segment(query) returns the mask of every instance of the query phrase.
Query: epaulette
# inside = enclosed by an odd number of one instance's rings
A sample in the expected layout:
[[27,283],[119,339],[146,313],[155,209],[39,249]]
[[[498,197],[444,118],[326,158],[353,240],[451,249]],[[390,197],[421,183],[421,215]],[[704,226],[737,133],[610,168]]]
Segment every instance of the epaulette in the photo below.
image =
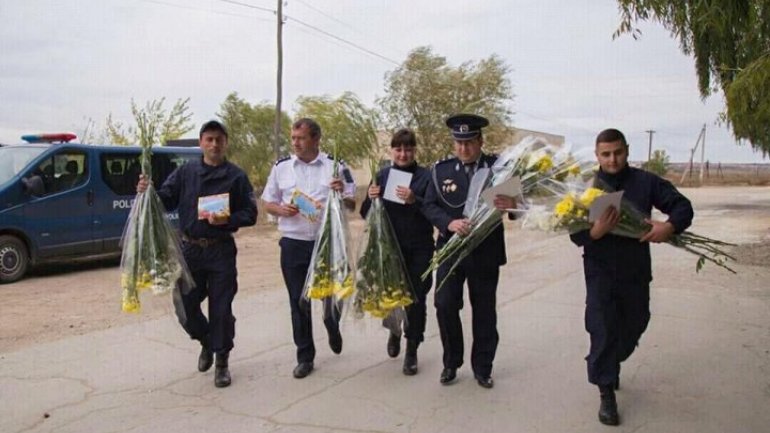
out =
[[449,156],[441,160],[436,161],[435,164],[435,165],[439,165],[450,162],[455,159],[457,158],[453,156]]
[[283,162],[291,159],[291,156],[288,156],[281,158],[276,161],[274,165],[278,166],[277,165]]
[[[334,161],[334,159],[333,155],[327,154],[327,158],[330,160]],[[347,165],[345,161],[341,159],[338,160],[339,163]]]

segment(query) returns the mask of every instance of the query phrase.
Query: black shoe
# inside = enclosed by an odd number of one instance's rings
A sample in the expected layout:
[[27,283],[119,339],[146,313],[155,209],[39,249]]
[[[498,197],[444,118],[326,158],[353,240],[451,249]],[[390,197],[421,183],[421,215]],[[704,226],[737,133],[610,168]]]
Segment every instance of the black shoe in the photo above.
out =
[[406,351],[402,370],[404,374],[409,376],[416,375],[418,371],[418,367],[417,350],[419,342],[412,340],[407,340]]
[[600,386],[600,396],[601,400],[600,407],[598,414],[599,421],[603,424],[613,426],[619,425],[619,416],[617,410],[617,405],[614,390],[614,385],[610,385],[608,386]]
[[314,367],[312,362],[300,362],[293,371],[293,376],[298,379],[304,378],[309,375],[312,371]]
[[387,353],[391,358],[395,358],[399,355],[400,351],[400,344],[401,336],[394,334],[391,332],[388,339],[387,346]]
[[474,374],[475,378],[477,382],[481,387],[489,389],[493,388],[494,384],[494,382],[491,376],[483,376],[478,374]]
[[214,377],[215,386],[219,388],[228,387],[231,383],[231,377],[228,366],[229,353],[225,353],[221,354],[217,354],[216,358],[215,379]]
[[201,351],[198,360],[198,367],[197,367],[200,372],[205,372],[209,370],[213,364],[214,358],[213,353],[206,345],[202,345]]
[[444,385],[448,385],[452,383],[456,378],[456,368],[444,368],[441,374],[440,379],[440,383]]
[[329,346],[335,354],[341,354],[343,342],[341,334],[337,329],[336,333],[329,335]]

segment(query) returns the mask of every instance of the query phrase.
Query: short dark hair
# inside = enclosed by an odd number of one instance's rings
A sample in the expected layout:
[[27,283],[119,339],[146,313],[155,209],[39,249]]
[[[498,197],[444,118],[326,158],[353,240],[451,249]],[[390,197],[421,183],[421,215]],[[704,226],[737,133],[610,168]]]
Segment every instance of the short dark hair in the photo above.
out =
[[311,138],[320,138],[322,133],[320,125],[314,120],[310,118],[301,118],[293,122],[292,129],[300,129],[304,124],[309,130]]
[[411,130],[407,128],[402,128],[394,133],[391,139],[390,145],[392,148],[399,147],[415,147],[417,143],[415,133]]
[[628,144],[624,135],[621,131],[613,128],[602,130],[597,136],[595,143],[597,145],[600,143],[609,143],[617,141],[621,141],[622,145],[627,148]]
[[199,133],[199,137],[203,136],[204,132],[214,131],[218,131],[222,133],[227,139],[228,133],[224,125],[220,122],[216,120],[209,120],[202,125]]

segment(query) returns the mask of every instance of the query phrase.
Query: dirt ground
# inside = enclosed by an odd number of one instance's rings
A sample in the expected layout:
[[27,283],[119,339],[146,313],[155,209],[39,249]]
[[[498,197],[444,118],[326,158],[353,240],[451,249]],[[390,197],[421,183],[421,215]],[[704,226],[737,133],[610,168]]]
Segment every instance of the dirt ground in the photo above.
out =
[[[24,279],[16,283],[0,286],[3,301],[0,305],[0,353],[5,353],[36,344],[108,328],[116,327],[173,314],[170,298],[166,296],[157,297],[147,294],[142,297],[142,312],[138,314],[125,314],[120,311],[119,271],[116,260],[98,262],[51,265],[33,271]],[[682,190],[693,201],[696,211],[695,231],[706,236],[714,225],[730,228],[728,241],[740,244],[732,249],[739,266],[770,266],[770,187],[709,187]],[[278,233],[275,226],[261,222],[257,226],[241,230],[236,236],[238,247],[239,297],[256,295],[265,290],[284,289],[279,264]],[[359,233],[363,225],[359,217],[355,214],[351,219],[351,231]],[[515,237],[517,229],[511,225],[507,231],[508,238]],[[509,246],[509,255],[515,254]]]

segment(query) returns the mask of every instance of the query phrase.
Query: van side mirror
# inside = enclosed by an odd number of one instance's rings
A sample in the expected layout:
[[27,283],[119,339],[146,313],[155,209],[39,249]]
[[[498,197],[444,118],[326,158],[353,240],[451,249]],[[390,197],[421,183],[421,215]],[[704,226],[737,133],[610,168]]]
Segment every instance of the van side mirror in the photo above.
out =
[[40,175],[32,175],[26,178],[22,178],[22,183],[24,188],[24,192],[29,195],[38,197],[45,195],[45,188],[43,180]]

